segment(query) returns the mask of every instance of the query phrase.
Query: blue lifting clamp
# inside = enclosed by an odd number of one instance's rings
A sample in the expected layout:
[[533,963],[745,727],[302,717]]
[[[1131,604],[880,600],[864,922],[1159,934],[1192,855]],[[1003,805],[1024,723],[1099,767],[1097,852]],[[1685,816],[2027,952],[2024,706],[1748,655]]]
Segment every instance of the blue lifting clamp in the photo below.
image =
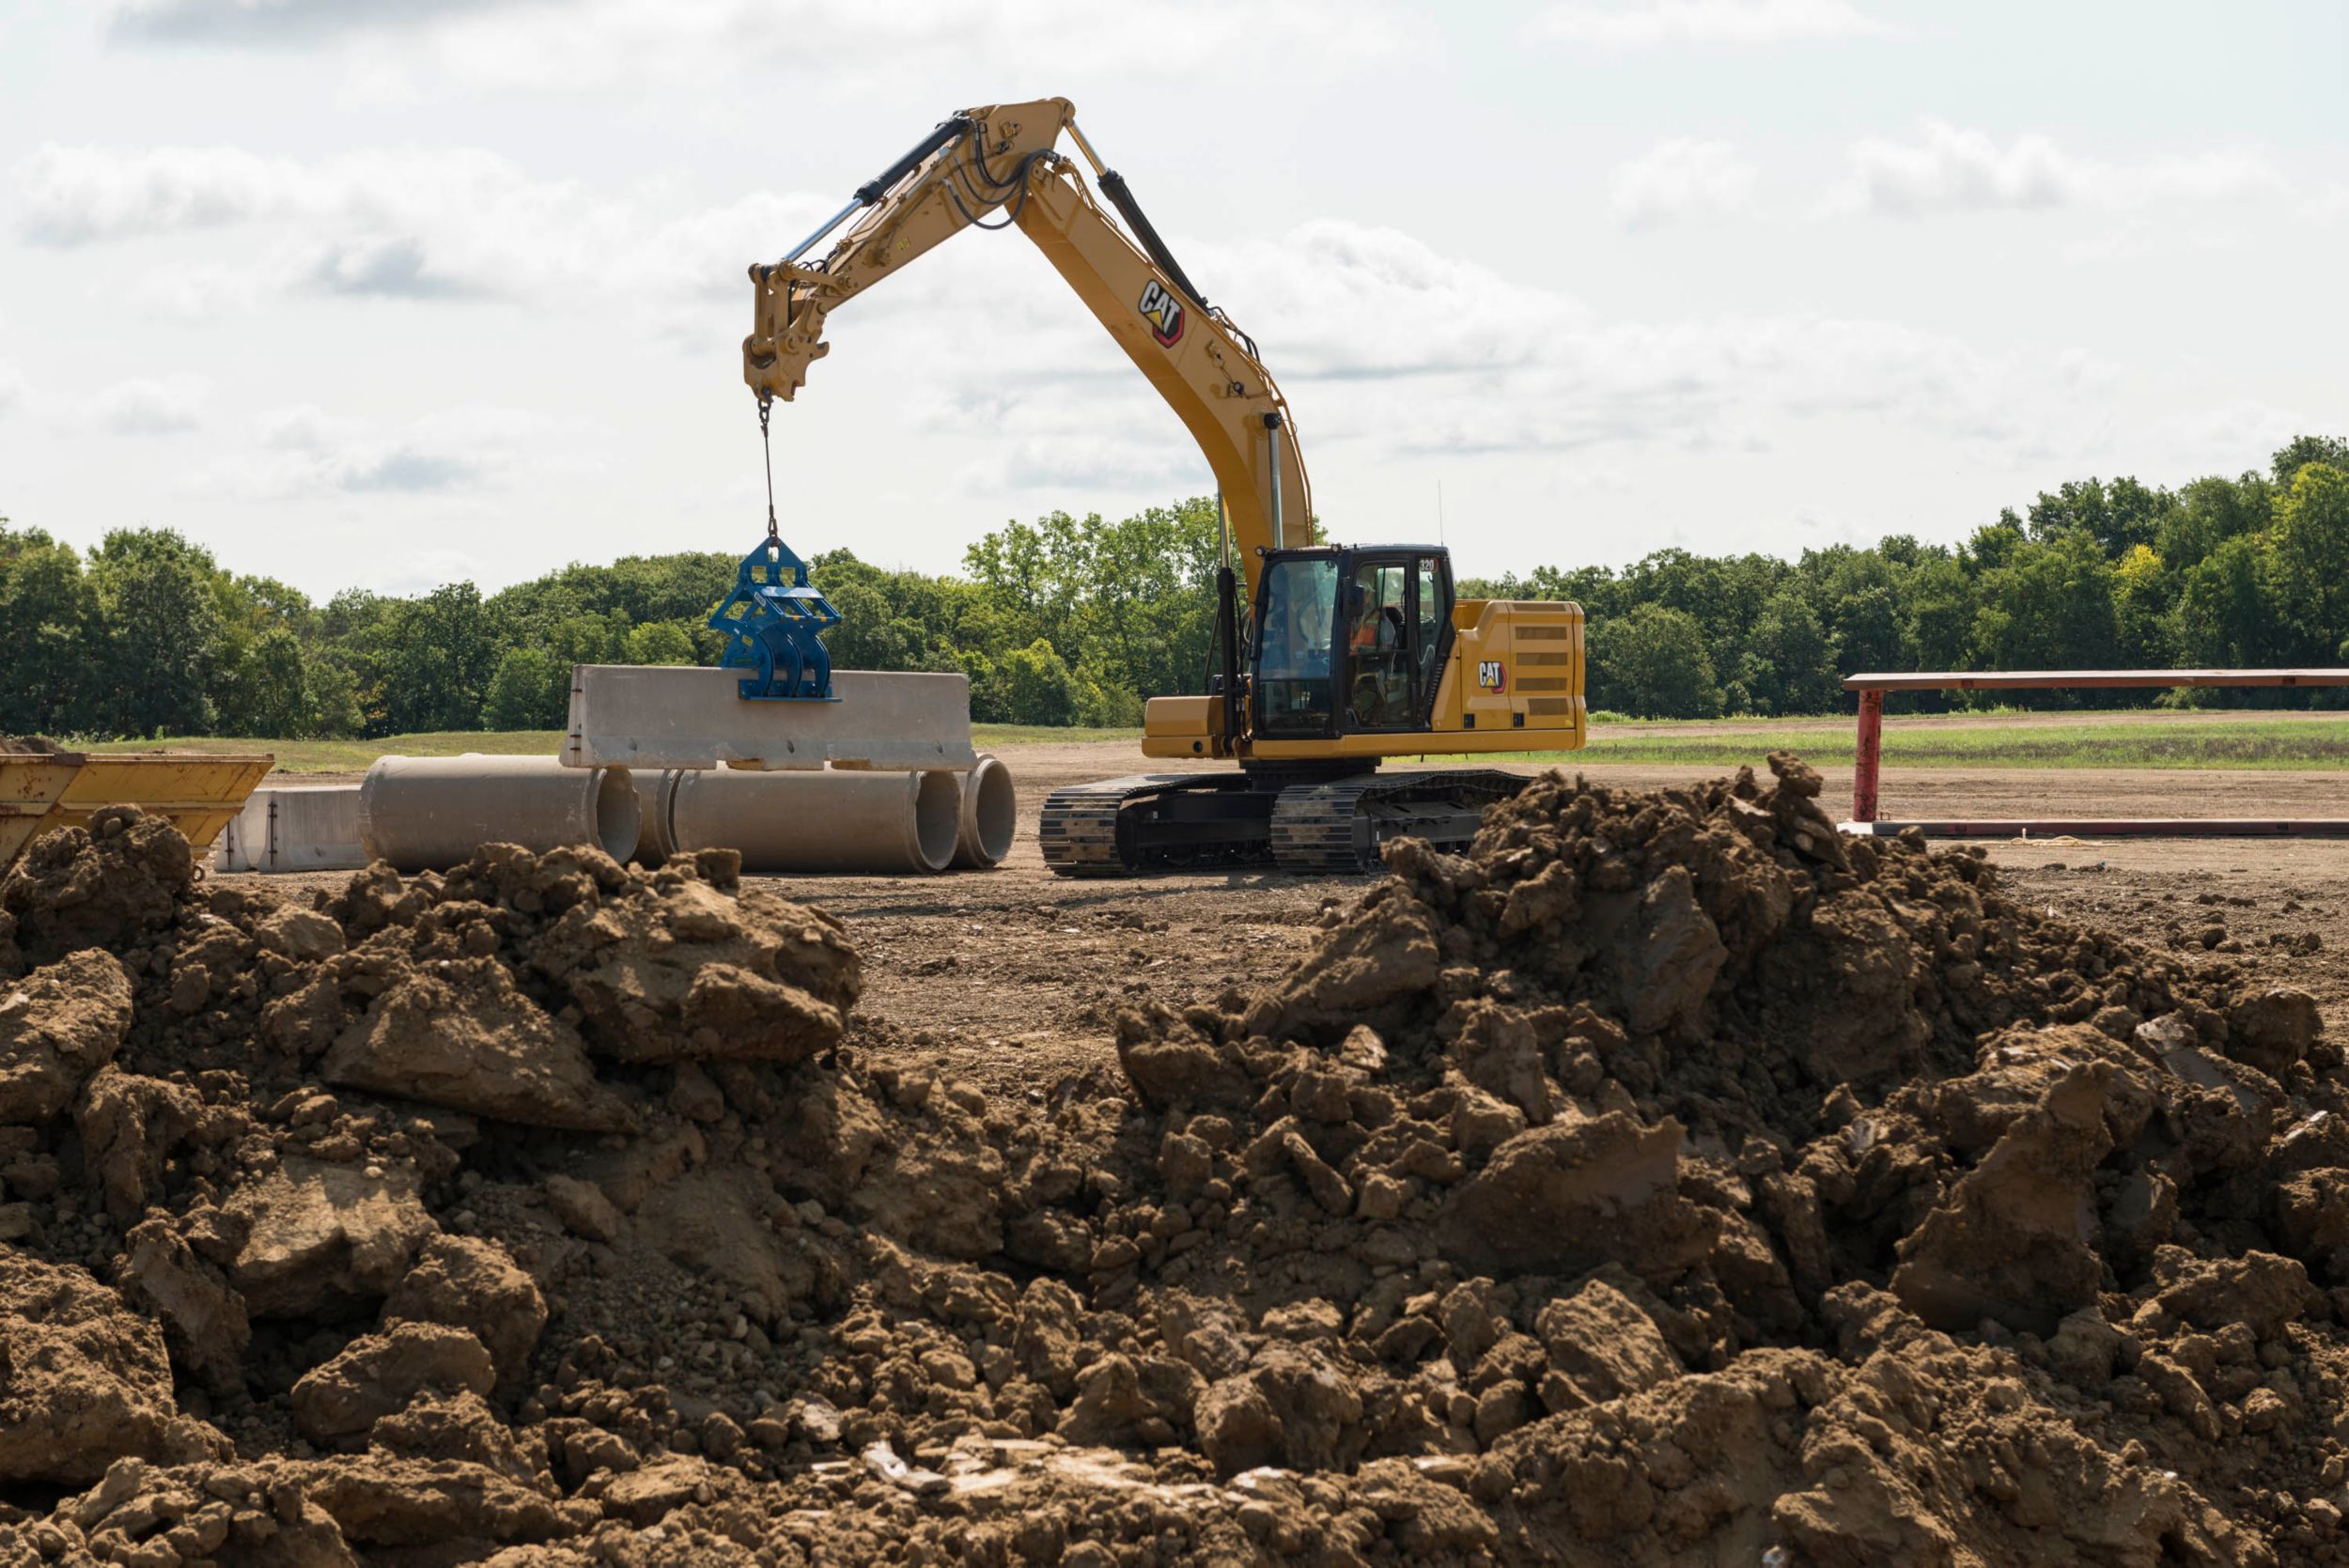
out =
[[741,699],[832,701],[830,655],[819,641],[819,633],[840,623],[840,614],[810,582],[806,565],[772,532],[741,563],[735,587],[706,624],[729,635],[721,666],[756,672],[737,684]]
[[728,643],[720,666],[756,672],[738,683],[739,695],[744,700],[832,701],[830,656],[818,637],[842,618],[810,580],[807,566],[780,539],[775,509],[770,436],[770,395],[760,392],[756,404],[766,468],[769,511],[766,538],[741,562],[734,589],[708,618],[707,626],[727,634]]

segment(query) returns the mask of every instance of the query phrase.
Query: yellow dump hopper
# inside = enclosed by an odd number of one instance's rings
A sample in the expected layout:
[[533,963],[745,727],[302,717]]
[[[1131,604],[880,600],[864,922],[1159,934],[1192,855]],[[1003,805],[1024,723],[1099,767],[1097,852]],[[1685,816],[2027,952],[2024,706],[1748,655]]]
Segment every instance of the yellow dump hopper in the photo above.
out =
[[93,811],[110,804],[130,804],[168,818],[199,855],[239,812],[274,763],[272,754],[132,753],[96,754],[60,751],[38,752],[0,751],[0,869],[9,864],[36,836],[63,827],[86,825]]

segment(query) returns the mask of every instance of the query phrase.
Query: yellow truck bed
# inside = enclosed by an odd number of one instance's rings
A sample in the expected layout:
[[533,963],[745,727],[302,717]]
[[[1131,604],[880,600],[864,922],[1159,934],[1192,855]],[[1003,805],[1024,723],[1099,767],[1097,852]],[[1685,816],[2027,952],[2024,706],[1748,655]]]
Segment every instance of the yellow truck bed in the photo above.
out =
[[86,825],[93,811],[109,804],[128,804],[167,817],[200,855],[237,815],[274,763],[272,754],[119,753],[0,752],[0,869],[9,864],[36,836],[63,827]]

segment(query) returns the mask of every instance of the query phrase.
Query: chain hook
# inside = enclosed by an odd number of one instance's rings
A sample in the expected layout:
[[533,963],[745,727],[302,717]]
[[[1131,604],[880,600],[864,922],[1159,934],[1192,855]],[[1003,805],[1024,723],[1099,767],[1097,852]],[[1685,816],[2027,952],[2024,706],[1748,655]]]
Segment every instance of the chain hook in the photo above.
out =
[[768,514],[768,537],[770,542],[779,542],[779,527],[775,506],[770,427],[772,396],[762,389],[757,395],[757,408],[767,484]]

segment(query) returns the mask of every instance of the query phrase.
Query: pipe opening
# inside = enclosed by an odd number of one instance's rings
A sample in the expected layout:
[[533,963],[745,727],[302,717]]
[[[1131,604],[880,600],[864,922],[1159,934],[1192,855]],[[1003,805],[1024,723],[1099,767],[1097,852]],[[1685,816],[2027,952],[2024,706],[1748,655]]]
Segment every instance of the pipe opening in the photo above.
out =
[[967,867],[985,868],[998,864],[1008,854],[1016,834],[1017,805],[1016,793],[1008,768],[992,755],[982,755],[977,765],[962,779],[961,827],[955,863]]
[[930,771],[918,774],[913,801],[912,825],[921,861],[929,872],[946,869],[955,856],[960,827],[961,793],[960,779],[954,773]]
[[597,770],[593,807],[597,846],[617,862],[625,864],[636,851],[641,829],[641,805],[630,773],[625,768],[614,767]]

